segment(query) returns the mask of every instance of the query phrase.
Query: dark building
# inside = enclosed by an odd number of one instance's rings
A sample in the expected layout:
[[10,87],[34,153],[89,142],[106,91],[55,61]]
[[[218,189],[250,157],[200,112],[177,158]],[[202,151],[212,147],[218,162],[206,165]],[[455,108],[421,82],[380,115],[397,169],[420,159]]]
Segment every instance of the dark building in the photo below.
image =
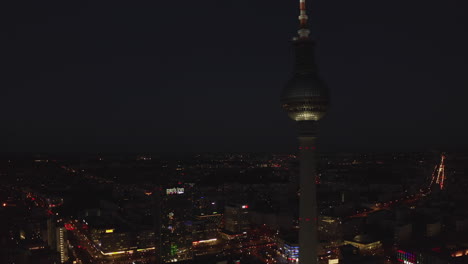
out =
[[224,229],[232,234],[246,234],[249,229],[250,225],[249,218],[249,206],[245,204],[232,204],[230,205],[226,205],[225,208],[224,217],[225,225]]
[[219,232],[221,228],[222,219],[224,214],[215,214],[211,215],[195,216],[196,221],[194,223],[193,235],[194,243],[198,241],[212,240],[218,238]]
[[123,222],[118,218],[101,216],[102,217],[89,217],[85,219],[90,238],[94,244],[95,248],[99,250],[104,256],[118,256],[127,253],[133,253],[137,251],[143,251],[154,250],[155,244],[155,234],[153,229],[141,229],[137,227],[128,225]]

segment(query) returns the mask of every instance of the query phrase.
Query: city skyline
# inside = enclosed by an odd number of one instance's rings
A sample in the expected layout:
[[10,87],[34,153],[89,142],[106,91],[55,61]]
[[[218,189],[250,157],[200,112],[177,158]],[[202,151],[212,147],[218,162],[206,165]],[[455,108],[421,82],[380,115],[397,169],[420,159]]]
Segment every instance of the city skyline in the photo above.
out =
[[5,45],[3,62],[4,92],[0,104],[0,263],[33,264],[410,264],[468,264],[468,137],[468,118],[462,114],[468,110],[467,46],[468,4],[459,0],[415,2],[329,1],[314,0],[268,1],[172,1],[147,3],[86,0],[76,3],[60,1],[53,2],[7,3],[0,38]]
[[[278,96],[289,73],[292,59],[289,41],[296,27],[290,17],[297,17],[296,2],[265,1],[208,4],[182,1],[185,8],[180,10],[177,3],[161,3],[149,5],[126,3],[82,3],[78,6],[68,3],[32,3],[27,7],[10,2],[5,20],[6,53],[4,93],[1,97],[3,127],[0,144],[3,152],[18,151],[149,151],[153,152],[230,151],[293,151],[295,147],[293,124],[282,114]],[[462,113],[467,111],[464,101],[467,95],[466,62],[467,54],[464,48],[468,41],[464,32],[468,23],[465,17],[466,3],[461,1],[449,1],[442,4],[430,1],[423,4],[398,2],[389,4],[366,1],[359,3],[314,1],[310,4],[313,38],[318,39],[317,58],[321,74],[330,87],[333,103],[321,127],[320,146],[323,151],[374,149],[383,150],[422,150],[450,147],[466,148],[468,141],[464,136],[468,130],[466,118]]]

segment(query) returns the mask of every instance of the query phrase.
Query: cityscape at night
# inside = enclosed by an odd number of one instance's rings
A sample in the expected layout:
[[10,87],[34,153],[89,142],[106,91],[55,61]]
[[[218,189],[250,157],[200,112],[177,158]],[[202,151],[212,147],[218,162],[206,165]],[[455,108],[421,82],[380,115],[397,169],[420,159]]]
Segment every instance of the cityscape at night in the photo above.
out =
[[1,38],[3,44],[0,128],[0,264],[468,264],[468,115],[468,74],[468,3],[462,0],[389,2],[304,0],[174,1],[145,3],[124,1],[27,1],[23,3],[11,1],[3,5]]
[[[298,263],[299,249],[298,157],[294,154],[248,153],[207,153],[179,156],[133,155],[65,156],[57,159],[52,156],[43,156],[2,158],[1,171],[3,181],[1,195],[1,263]],[[318,156],[316,181],[318,215],[317,242],[318,263],[466,263],[468,252],[467,241],[468,227],[467,188],[468,154],[455,152],[440,154],[434,152],[392,153],[324,153]]]

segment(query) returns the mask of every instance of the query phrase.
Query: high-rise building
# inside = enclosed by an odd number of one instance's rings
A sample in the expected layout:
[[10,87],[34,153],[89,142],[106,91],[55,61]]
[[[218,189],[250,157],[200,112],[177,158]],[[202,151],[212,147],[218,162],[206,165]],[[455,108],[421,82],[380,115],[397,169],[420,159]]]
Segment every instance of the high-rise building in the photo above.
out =
[[250,222],[249,221],[249,206],[245,204],[233,204],[225,206],[224,219],[225,225],[224,229],[229,232],[233,234],[246,234],[249,229]]
[[67,232],[62,221],[58,221],[53,217],[47,218],[47,243],[50,249],[58,252],[60,256],[60,262],[64,263],[69,260],[68,251],[68,243]]
[[297,264],[299,260],[299,252],[298,235],[296,231],[289,231],[277,237],[276,239],[278,250],[278,255],[282,258],[284,263],[291,264]]
[[178,262],[193,259],[193,250],[192,246],[193,238],[193,222],[194,218],[193,211],[193,199],[191,193],[192,186],[188,184],[179,184],[176,186],[170,186],[162,189],[156,195],[156,233],[158,241],[157,246],[159,263]]
[[210,215],[196,216],[193,225],[193,240],[192,244],[194,253],[195,256],[206,255],[214,255],[220,253],[223,249],[219,233],[221,230],[221,226],[223,214],[214,214]]
[[300,195],[299,208],[299,225],[300,229],[299,238],[299,262],[305,264],[316,264],[318,243],[317,232],[316,170],[316,148],[315,143],[317,136],[317,123],[325,114],[327,110],[329,102],[329,94],[328,89],[324,82],[319,78],[316,65],[313,59],[314,53],[314,43],[309,36],[310,32],[308,26],[305,0],[300,0],[300,28],[298,31],[298,37],[294,38],[293,42],[295,51],[295,66],[293,72],[293,76],[286,85],[281,95],[281,103],[283,108],[288,114],[290,118],[297,122],[298,126],[299,154],[300,167],[299,174]]
[[60,259],[61,263],[64,263],[68,261],[68,247],[67,232],[65,228],[62,223],[62,225],[56,227],[56,231],[57,251],[58,251],[60,255]]
[[195,218],[196,222],[194,222],[193,236],[194,242],[199,241],[212,240],[217,238],[221,229],[221,225],[223,217],[223,214],[214,214],[210,215],[196,216]]
[[47,241],[49,248],[54,249],[55,251],[56,245],[56,221],[53,217],[49,217],[47,220]]

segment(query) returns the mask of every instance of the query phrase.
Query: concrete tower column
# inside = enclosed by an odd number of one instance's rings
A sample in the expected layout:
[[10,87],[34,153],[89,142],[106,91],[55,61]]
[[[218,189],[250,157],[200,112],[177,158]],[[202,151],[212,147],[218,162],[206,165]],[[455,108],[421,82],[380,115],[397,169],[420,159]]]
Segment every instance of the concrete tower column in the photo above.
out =
[[299,262],[302,264],[317,264],[317,250],[318,246],[317,231],[317,208],[316,185],[316,149],[315,144],[316,140],[315,123],[314,121],[304,121],[299,123],[299,134],[298,138],[299,144],[299,160],[300,164],[299,176],[300,186],[299,213],[300,217],[299,221],[300,225],[299,240],[300,251],[299,252]]

